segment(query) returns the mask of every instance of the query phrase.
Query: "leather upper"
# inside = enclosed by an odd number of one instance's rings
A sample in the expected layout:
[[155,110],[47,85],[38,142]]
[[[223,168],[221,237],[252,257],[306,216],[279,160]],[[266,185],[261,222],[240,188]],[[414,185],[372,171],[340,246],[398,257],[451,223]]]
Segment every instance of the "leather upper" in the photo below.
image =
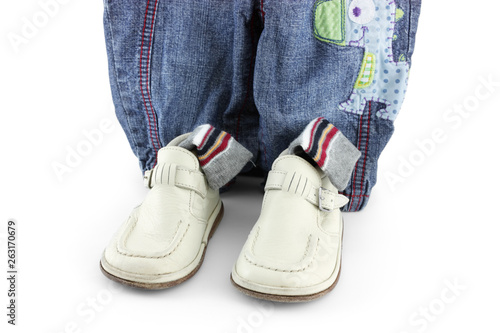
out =
[[282,155],[274,163],[267,180],[261,214],[250,234],[233,269],[233,280],[246,288],[267,293],[298,294],[315,292],[331,279],[340,264],[341,239],[342,235],[342,221],[339,208],[346,204],[348,200],[338,192],[321,170],[312,166],[309,162],[295,155]]
[[168,146],[161,149],[158,153],[158,162],[154,169],[146,175],[146,182],[151,189],[142,204],[135,208],[127,220],[118,231],[105,251],[103,258],[103,267],[111,273],[126,279],[132,279],[138,281],[142,279],[148,281],[160,279],[169,280],[168,274],[175,275],[190,265],[199,257],[206,243],[207,225],[214,220],[220,208],[221,204],[218,191],[212,189],[208,186],[205,176],[200,170],[199,163],[195,155],[186,149],[174,146]]

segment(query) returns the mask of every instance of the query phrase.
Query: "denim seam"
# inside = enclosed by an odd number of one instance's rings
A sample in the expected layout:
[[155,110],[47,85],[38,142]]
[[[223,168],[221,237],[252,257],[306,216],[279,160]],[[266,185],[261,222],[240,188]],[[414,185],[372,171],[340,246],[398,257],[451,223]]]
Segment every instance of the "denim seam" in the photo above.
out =
[[353,195],[355,194],[350,194],[343,192],[338,192],[341,194],[345,196],[358,198],[361,197],[365,197],[367,198],[371,196],[364,194]]
[[[364,183],[366,172],[366,166],[368,150],[369,140],[370,135],[371,115],[372,102],[368,102],[368,116],[367,131],[365,145],[365,156],[364,156],[361,180],[361,189],[360,194],[363,194],[365,185],[365,181]],[[358,202],[355,211],[357,211],[362,200],[359,197]]]
[[[265,143],[265,137],[267,133],[267,130],[265,130],[265,124],[259,120],[259,128],[260,132],[259,145],[259,152],[262,148],[263,157],[266,168],[268,167],[267,151]],[[266,13],[264,9],[264,0],[260,0],[260,6],[259,10],[261,15],[263,30],[265,27],[265,17]],[[252,44],[254,48],[254,58],[252,63],[253,67],[254,72],[257,59],[257,45],[254,43],[254,39],[252,39]],[[264,116],[267,123],[268,117],[266,113]],[[259,117],[263,117],[260,111],[259,113]],[[253,35],[253,30],[252,33]],[[256,105],[255,101],[254,102]]]
[[264,10],[264,0],[260,0],[260,11],[262,19],[263,26],[265,23],[265,14],[266,14]]
[[[354,173],[352,179],[352,194],[356,196],[356,185],[357,173],[359,161],[357,162],[356,163]],[[358,128],[359,126],[358,133],[357,148],[359,149],[361,145],[361,136],[363,120],[363,115],[364,114],[360,115],[359,123]],[[351,211],[353,201],[351,200],[349,204],[349,208],[348,211]]]
[[262,153],[263,151],[264,162],[267,168],[268,165],[267,156],[267,151],[266,147],[264,143],[264,129],[262,126],[261,131],[261,133],[260,140],[263,148]]
[[105,6],[105,11],[107,16],[111,40],[112,62],[113,71],[116,82],[118,89],[117,89],[122,107],[124,111],[126,121],[131,134],[131,137],[134,144],[134,154],[138,155],[139,146],[138,145],[135,137],[134,132],[130,123],[130,116],[127,114],[125,106],[123,103],[122,89],[120,88],[120,84],[118,80],[118,75],[116,69],[115,63],[116,63],[114,47],[115,44],[113,35],[113,30],[111,22],[111,19],[109,11],[108,2]]
[[412,46],[414,43],[414,38],[412,38],[413,34],[412,27],[412,12],[413,14],[412,5],[412,1],[410,0],[409,3],[409,7],[408,12],[409,10],[408,17],[408,36],[407,51],[406,53],[407,57],[407,61],[410,61],[411,55],[410,57],[410,52],[412,52]]
[[[356,198],[356,206],[353,210],[354,200],[350,200],[348,211],[358,211],[362,200],[362,198],[369,197],[363,193],[365,189],[366,164],[367,160],[368,148],[370,132],[372,109],[372,103],[370,100],[368,103],[368,113],[363,113],[360,117],[359,122],[358,139],[357,148],[361,150],[364,148],[363,157],[363,161],[361,165],[359,160],[356,164],[354,172],[352,179],[352,195],[347,195],[352,198]],[[366,121],[366,125],[365,125],[363,117],[367,117]],[[366,133],[364,132],[364,126],[366,126]],[[363,138],[364,133],[367,137]],[[364,145],[363,141],[364,138]]]
[[244,100],[242,105],[238,113],[238,115],[236,127],[235,138],[238,142],[239,139],[240,129],[241,116],[245,108],[248,104],[248,101],[250,97],[251,84],[254,76],[253,74],[254,70],[254,65],[256,58],[256,46],[254,32],[254,25],[255,15],[253,12],[250,22],[250,31],[252,47],[252,56],[250,64],[250,70],[248,75],[247,84],[247,88]]
[[[147,117],[149,134],[154,153],[154,165],[156,165],[157,155],[158,150],[162,147],[158,135],[158,126],[156,116],[152,103],[150,91],[150,76],[151,54],[152,41],[155,19],[157,10],[158,0],[156,0],[153,8],[153,12],[151,16],[151,23],[150,30],[146,32],[146,27],[148,23],[148,16],[150,0],[147,1],[143,28],[142,32],[141,43],[140,49],[141,48],[139,60],[139,85]],[[148,48],[146,68],[144,70],[143,65],[144,42],[147,33],[149,34],[149,43]],[[143,90],[146,90],[148,99],[147,100]],[[143,80],[143,73],[145,77],[146,81]],[[153,127],[152,124],[151,118],[153,121]]]

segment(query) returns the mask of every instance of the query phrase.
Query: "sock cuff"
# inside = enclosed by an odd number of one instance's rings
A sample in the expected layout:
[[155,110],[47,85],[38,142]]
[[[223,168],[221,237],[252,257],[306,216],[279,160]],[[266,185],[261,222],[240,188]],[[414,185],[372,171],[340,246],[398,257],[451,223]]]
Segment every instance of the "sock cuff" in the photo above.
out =
[[357,148],[332,124],[323,117],[315,119],[308,124],[304,130],[290,145],[288,149],[288,154],[294,154],[301,150],[307,153],[326,174],[334,186],[340,191],[345,189],[353,172],[355,165],[361,154]]
[[209,124],[205,124],[198,127],[184,140],[178,146],[190,150],[196,149],[197,155],[200,165],[206,176],[210,187],[214,189],[218,189],[227,183],[237,175],[250,160],[253,154],[235,140],[231,135],[226,132],[217,129]]

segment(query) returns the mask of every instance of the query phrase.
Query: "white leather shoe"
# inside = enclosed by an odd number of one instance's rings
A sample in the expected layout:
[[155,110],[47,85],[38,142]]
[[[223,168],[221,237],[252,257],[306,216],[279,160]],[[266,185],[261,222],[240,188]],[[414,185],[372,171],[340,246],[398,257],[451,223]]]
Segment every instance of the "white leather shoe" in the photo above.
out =
[[323,172],[301,157],[283,153],[274,163],[267,179],[261,214],[249,236],[232,271],[231,280],[238,289],[249,296],[273,301],[288,302],[308,301],[320,297],[333,289],[337,282],[340,273],[343,226],[340,208],[348,202],[347,198],[338,194],[338,191]]
[[117,232],[104,252],[101,261],[101,269],[108,278],[130,286],[149,289],[161,289],[174,286],[193,276],[200,267],[204,257],[207,244],[223,215],[223,207],[218,191],[208,186],[205,175],[201,171],[198,159],[192,152],[174,145],[188,136],[184,135],[176,139],[158,152],[158,161],[156,166],[147,177],[151,189],[142,204],[134,209],[129,217]]

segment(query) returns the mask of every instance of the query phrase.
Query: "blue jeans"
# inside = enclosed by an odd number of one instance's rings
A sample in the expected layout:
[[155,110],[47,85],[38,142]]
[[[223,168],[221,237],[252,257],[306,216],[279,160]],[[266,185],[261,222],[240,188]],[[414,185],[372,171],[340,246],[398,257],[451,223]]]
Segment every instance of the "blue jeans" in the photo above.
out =
[[[270,169],[273,161],[301,132],[312,119],[323,116],[335,125],[362,153],[348,186],[343,193],[351,199],[344,211],[357,211],[365,207],[376,179],[377,159],[394,131],[393,122],[399,111],[405,92],[420,8],[420,0],[189,0],[105,0],[104,22],[111,88],[117,116],[139,161],[143,172],[154,167],[158,150],[178,135],[189,132],[199,125],[208,123],[227,132],[254,154],[253,162],[266,172]],[[251,163],[242,171],[250,171]]]

